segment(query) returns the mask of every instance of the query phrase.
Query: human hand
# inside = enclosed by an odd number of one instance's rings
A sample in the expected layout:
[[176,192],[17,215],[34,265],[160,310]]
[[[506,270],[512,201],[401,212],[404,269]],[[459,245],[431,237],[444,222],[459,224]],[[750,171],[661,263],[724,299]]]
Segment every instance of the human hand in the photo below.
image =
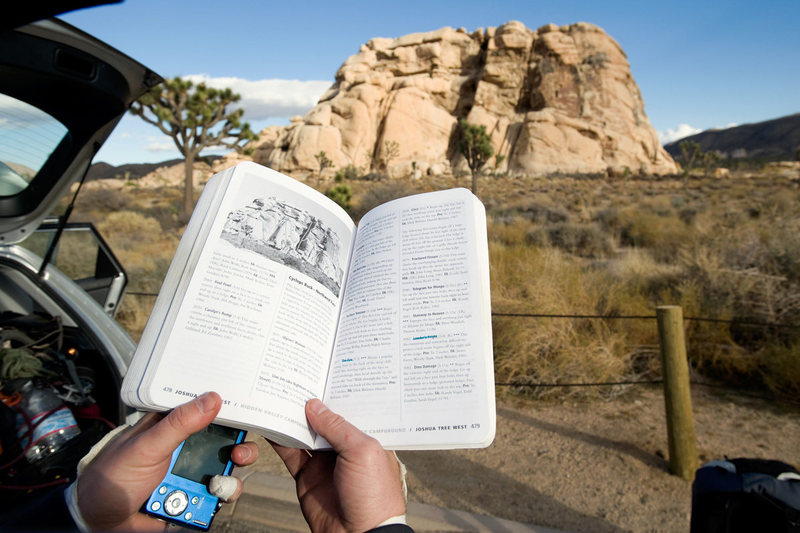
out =
[[[77,483],[77,497],[79,509],[89,529],[103,531],[121,530],[126,531],[163,531],[167,523],[138,512],[141,507],[165,476],[170,463],[172,453],[182,441],[209,425],[220,410],[221,398],[217,393],[209,392],[176,408],[167,414],[148,413],[135,425],[123,431],[106,445],[81,474]],[[257,459],[258,451],[256,444],[248,441],[233,448],[232,455],[233,462],[240,465],[250,464]],[[228,501],[235,499],[241,493],[241,482],[237,480],[238,486],[233,496]]]
[[310,456],[305,450],[286,448],[272,443],[273,447],[281,458],[296,481],[297,493],[304,516],[313,532],[362,532],[373,528],[388,518],[404,514],[406,507],[399,464],[393,453],[384,450],[376,440],[363,433],[340,416],[327,409],[321,401],[312,398],[306,405],[306,415],[312,428],[331,444],[333,451],[316,451]]

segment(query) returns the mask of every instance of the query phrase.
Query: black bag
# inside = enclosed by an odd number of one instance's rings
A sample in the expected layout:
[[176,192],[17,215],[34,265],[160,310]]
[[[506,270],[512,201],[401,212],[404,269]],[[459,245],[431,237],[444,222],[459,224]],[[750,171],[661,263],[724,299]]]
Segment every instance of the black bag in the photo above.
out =
[[794,467],[781,461],[741,458],[709,462],[698,469],[692,487],[691,533],[729,533],[750,532],[789,533],[800,532],[800,475]]

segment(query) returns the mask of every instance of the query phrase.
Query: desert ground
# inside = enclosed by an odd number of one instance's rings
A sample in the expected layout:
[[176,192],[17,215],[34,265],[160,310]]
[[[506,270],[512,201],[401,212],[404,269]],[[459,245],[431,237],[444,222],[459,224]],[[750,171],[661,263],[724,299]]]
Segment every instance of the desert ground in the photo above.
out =
[[[691,483],[669,474],[665,414],[662,388],[658,385],[634,386],[611,399],[584,401],[531,401],[499,397],[497,413],[497,434],[494,443],[486,449],[474,450],[399,452],[408,469],[409,500],[573,532],[688,532],[691,508]],[[778,459],[797,465],[800,461],[800,406],[778,403],[724,389],[697,387],[692,392],[700,463],[727,456]],[[281,462],[261,436],[254,439],[261,443],[261,454],[255,469],[288,476]]]

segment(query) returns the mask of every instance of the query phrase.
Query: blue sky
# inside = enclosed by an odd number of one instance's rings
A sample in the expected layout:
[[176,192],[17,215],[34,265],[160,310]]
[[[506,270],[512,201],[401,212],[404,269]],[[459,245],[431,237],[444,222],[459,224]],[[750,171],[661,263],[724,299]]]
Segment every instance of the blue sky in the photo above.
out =
[[[231,87],[244,96],[241,104],[255,130],[267,125],[288,123],[289,116],[305,113],[332,82],[338,67],[372,37],[392,37],[449,26],[464,27],[469,31],[517,19],[533,30],[550,22],[560,25],[581,21],[595,23],[616,39],[627,53],[633,75],[643,95],[649,120],[664,139],[710,128],[755,122],[800,112],[800,32],[797,28],[800,12],[799,0],[646,2],[634,1],[446,0],[387,2],[379,0],[346,2],[229,0],[225,2],[200,0],[128,0],[122,3],[68,13],[61,18],[116,47],[164,76],[195,76]],[[158,161],[179,157],[169,138],[136,117],[126,116],[95,160],[115,164]]]

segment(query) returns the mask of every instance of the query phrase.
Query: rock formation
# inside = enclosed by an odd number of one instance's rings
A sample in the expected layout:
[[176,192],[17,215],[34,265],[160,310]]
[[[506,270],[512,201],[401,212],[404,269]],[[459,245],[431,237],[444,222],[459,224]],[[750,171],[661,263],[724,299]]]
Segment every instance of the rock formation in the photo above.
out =
[[290,126],[273,126],[262,131],[253,156],[255,161],[285,172],[313,172],[319,168],[314,155],[324,150],[334,169],[349,165],[401,175],[413,172],[444,173],[467,167],[457,149],[459,119],[485,125],[492,138],[495,153],[504,156],[496,171],[531,175],[557,172],[618,174],[625,171],[660,174],[677,172],[676,164],[662,148],[645,114],[643,100],[631,74],[625,54],[616,42],[595,25],[580,23],[567,26],[545,25],[534,32],[514,20],[497,28],[479,29],[469,35],[464,29],[443,28],[432,32],[411,34],[395,39],[373,38],[339,68],[335,82],[306,117],[294,117]]
[[305,211],[296,208],[278,200],[274,197],[254,199],[250,204],[229,213],[222,232],[221,237],[237,247],[249,249],[294,268],[309,275],[327,287],[338,297],[344,271],[341,263],[342,247],[339,236],[322,222]]

